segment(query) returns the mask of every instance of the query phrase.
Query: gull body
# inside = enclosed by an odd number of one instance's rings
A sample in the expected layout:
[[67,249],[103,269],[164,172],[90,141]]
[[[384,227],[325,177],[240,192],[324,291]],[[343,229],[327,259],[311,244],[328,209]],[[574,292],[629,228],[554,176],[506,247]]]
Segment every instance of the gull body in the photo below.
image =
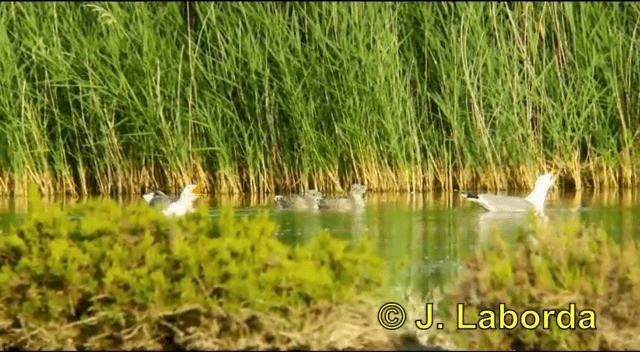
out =
[[278,209],[288,209],[288,208],[300,210],[303,209],[319,209],[319,204],[323,198],[322,193],[316,190],[310,190],[300,195],[295,194],[290,196],[276,195],[275,198],[276,203],[275,206]]
[[479,194],[471,192],[462,192],[466,199],[481,206],[485,209],[492,212],[523,212],[531,210],[535,210],[539,212],[543,212],[546,198],[548,191],[554,182],[554,176],[549,172],[539,176],[531,193],[526,197],[505,196],[489,194]]
[[154,191],[143,195],[143,198],[153,207],[157,208],[164,209],[170,205],[173,202],[177,200],[172,198],[168,196],[160,190],[156,190]]
[[364,194],[366,193],[367,187],[361,184],[352,184],[351,189],[350,187],[349,197],[343,196],[336,197],[324,199],[322,201],[320,204],[320,208],[322,209],[343,210],[341,211],[356,209],[363,209],[365,205]]

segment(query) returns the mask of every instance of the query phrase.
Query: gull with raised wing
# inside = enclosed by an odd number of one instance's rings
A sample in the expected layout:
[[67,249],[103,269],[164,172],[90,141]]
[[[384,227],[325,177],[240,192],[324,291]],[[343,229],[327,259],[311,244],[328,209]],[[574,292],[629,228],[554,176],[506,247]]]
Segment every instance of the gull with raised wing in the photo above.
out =
[[181,216],[193,211],[193,203],[202,195],[201,190],[201,185],[191,184],[185,187],[180,195],[177,199],[172,199],[161,191],[157,190],[143,195],[143,197],[150,205],[159,209],[166,215],[172,215]]

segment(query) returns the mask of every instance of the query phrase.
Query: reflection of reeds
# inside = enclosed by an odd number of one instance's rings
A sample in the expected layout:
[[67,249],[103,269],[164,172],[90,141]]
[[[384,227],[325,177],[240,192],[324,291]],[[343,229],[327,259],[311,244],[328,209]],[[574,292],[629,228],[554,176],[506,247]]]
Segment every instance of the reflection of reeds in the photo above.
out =
[[[29,210],[27,197],[19,196],[14,197],[0,197],[0,213],[9,213],[26,214]],[[63,208],[70,205],[76,204],[80,202],[86,201],[86,198],[70,197],[50,197],[41,197],[42,204],[46,206],[50,206],[57,202],[62,204]]]
[[198,23],[186,26],[181,4],[99,3],[80,5],[59,3],[52,7],[20,2],[1,4],[0,21],[7,35],[0,35],[3,90],[0,94],[0,138],[6,147],[0,150],[0,193],[24,194],[28,180],[35,181],[44,193],[137,193],[141,186],[160,185],[166,189],[201,180],[214,193],[272,193],[317,188],[330,192],[355,182],[366,183],[372,191],[417,191],[458,188],[529,189],[542,169],[560,169],[562,184],[574,188],[627,186],[638,181],[640,126],[638,121],[640,57],[637,53],[638,4],[524,3],[451,4],[383,3],[191,3],[188,17]]
[[592,190],[581,193],[582,197],[581,203],[588,205],[592,204],[605,206],[618,205],[625,207],[631,206],[640,202],[640,193],[633,189],[612,189],[608,190]]

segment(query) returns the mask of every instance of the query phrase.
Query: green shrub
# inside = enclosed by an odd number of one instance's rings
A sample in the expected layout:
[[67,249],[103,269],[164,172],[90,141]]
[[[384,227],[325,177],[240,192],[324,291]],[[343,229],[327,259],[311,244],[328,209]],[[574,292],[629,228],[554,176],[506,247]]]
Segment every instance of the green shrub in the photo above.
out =
[[[478,315],[482,310],[491,309],[499,318],[499,304],[504,303],[506,308],[521,313],[527,310],[536,310],[544,321],[543,309],[569,309],[571,303],[575,304],[575,329],[560,329],[555,317],[550,317],[548,330],[541,325],[532,330],[526,330],[519,324],[513,329],[477,330],[457,330],[453,335],[460,347],[474,349],[523,350],[578,349],[601,350],[632,349],[640,347],[639,325],[640,309],[640,250],[637,242],[630,240],[618,245],[600,229],[580,227],[575,223],[567,222],[559,226],[537,227],[521,232],[516,250],[509,250],[498,234],[491,246],[473,255],[467,263],[464,278],[448,298],[454,307],[459,303],[465,303],[464,322],[478,323],[483,317]],[[581,319],[581,310],[593,309],[595,329],[581,329],[579,323]],[[457,311],[451,310],[446,327],[456,329],[458,320]],[[563,318],[559,324],[567,324],[569,319]]]
[[[110,200],[92,201],[63,210],[57,206],[45,208],[36,200],[31,200],[29,217],[0,235],[0,345],[4,348],[12,346],[24,348],[63,348],[64,334],[80,348],[154,348],[151,342],[134,344],[134,340],[162,341],[174,339],[177,332],[165,329],[166,324],[178,324],[177,331],[201,327],[208,332],[214,323],[218,334],[232,336],[234,315],[273,315],[284,317],[299,308],[310,307],[326,302],[339,302],[379,286],[383,280],[381,260],[373,254],[366,240],[353,249],[326,233],[321,233],[305,246],[291,247],[281,243],[274,235],[275,225],[264,212],[252,218],[236,218],[230,208],[224,209],[218,219],[214,219],[203,209],[179,219],[168,219],[155,209],[137,204],[121,206]],[[58,332],[52,342],[43,334],[40,341],[32,337],[41,329]]]

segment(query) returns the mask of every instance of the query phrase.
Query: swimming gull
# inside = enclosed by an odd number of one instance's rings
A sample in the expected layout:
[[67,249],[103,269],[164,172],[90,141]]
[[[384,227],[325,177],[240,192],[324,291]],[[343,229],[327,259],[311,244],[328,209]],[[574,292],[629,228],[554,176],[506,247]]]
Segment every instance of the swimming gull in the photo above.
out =
[[285,209],[289,208],[294,209],[318,209],[320,201],[323,199],[322,193],[314,189],[306,191],[301,195],[294,194],[289,196],[277,195],[275,197],[276,202],[275,207],[278,209]]
[[341,210],[342,211],[354,209],[363,209],[365,206],[364,195],[368,188],[364,185],[355,183],[350,187],[349,197],[344,196],[340,196],[332,198],[323,199],[320,204],[320,208],[323,209]]
[[466,199],[480,205],[488,211],[499,212],[524,212],[530,210],[535,210],[539,212],[543,212],[546,198],[549,188],[553,185],[554,179],[553,174],[549,172],[537,177],[533,191],[526,197],[504,196],[500,195],[486,194],[479,194],[471,192],[462,192]]
[[201,185],[190,184],[190,185],[185,186],[180,196],[176,199],[171,198],[159,190],[145,194],[143,197],[151,206],[161,209],[163,214],[180,216],[193,211],[193,203],[201,194]]

